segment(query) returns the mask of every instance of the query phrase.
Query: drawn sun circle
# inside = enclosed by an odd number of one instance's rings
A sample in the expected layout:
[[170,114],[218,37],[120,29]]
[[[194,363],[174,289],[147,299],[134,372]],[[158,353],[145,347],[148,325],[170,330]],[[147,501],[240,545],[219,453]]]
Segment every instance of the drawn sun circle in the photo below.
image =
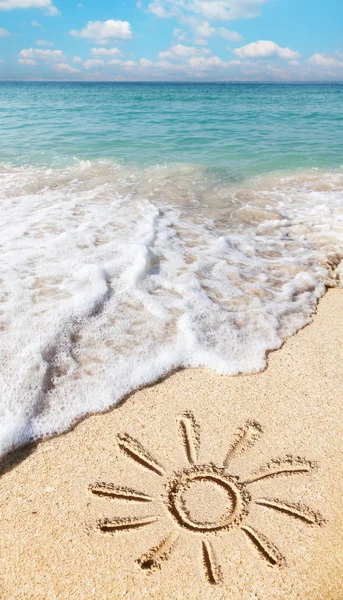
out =
[[[204,533],[216,532],[222,530],[227,530],[239,525],[247,514],[251,497],[245,485],[236,477],[230,475],[222,468],[207,464],[202,466],[195,466],[175,474],[171,479],[168,486],[168,508],[178,524],[193,532]],[[213,498],[212,507],[220,506],[222,511],[214,510],[205,519],[198,516],[196,503],[189,501],[195,497],[204,507],[208,501],[209,492]]]

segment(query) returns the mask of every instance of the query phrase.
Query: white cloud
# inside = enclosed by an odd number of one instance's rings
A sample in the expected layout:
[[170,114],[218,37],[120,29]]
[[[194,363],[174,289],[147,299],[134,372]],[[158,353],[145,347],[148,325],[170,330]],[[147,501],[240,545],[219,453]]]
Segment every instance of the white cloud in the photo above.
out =
[[8,37],[10,35],[9,31],[4,28],[0,28],[0,37]]
[[32,27],[35,27],[43,29],[45,28],[38,22],[34,20],[32,21],[30,22],[32,23],[30,23]]
[[72,36],[91,40],[100,43],[106,44],[112,39],[119,39],[126,40],[132,38],[132,31],[130,23],[126,21],[116,20],[108,20],[106,21],[89,21],[86,27],[80,31],[75,30],[71,30],[70,33]]
[[187,36],[186,32],[183,29],[179,28],[175,28],[173,31],[173,37],[177,38],[178,41],[183,41],[185,40]]
[[60,63],[56,64],[52,67],[54,71],[62,73],[70,74],[73,73],[78,73],[81,71],[80,70],[71,66],[67,63]]
[[82,63],[83,61],[80,57],[76,56],[73,58],[73,62],[76,63]]
[[154,63],[148,59],[142,58],[139,62],[140,66],[145,67],[150,67],[154,65]]
[[201,38],[203,37],[207,38],[212,36],[216,33],[216,29],[210,26],[209,22],[205,22],[203,23],[198,24],[194,27],[195,33],[195,34]]
[[38,40],[34,43],[36,43],[36,45],[41,46],[53,46],[54,44],[55,43],[45,40]]
[[188,4],[189,8],[195,12],[200,14],[206,18],[220,20],[230,20],[242,18],[253,18],[259,16],[260,12],[260,6],[267,0],[218,0],[214,1],[208,0],[194,0]]
[[226,40],[234,42],[240,42],[243,38],[238,32],[229,30],[223,27],[217,29],[211,26],[208,21],[203,22],[199,22],[195,19],[190,19],[189,22],[191,28],[196,36],[196,40],[200,41],[204,38],[208,38],[216,36],[220,36]]
[[194,40],[194,44],[198,46],[207,46],[208,44],[208,40],[205,38],[195,38]]
[[296,60],[296,59],[301,57],[301,54],[297,51],[291,50],[291,49],[287,47],[281,48],[283,47],[278,47],[276,52],[279,57],[286,60]]
[[0,11],[9,11],[15,9],[23,9],[34,8],[41,9],[45,10],[46,14],[53,16],[58,16],[60,13],[54,5],[51,0],[0,0]]
[[168,18],[178,16],[181,14],[179,7],[174,5],[172,0],[152,0],[148,6],[148,12],[160,18]]
[[278,56],[281,58],[289,60],[300,58],[300,54],[296,51],[294,51],[287,47],[283,48],[279,46],[274,42],[265,40],[259,40],[259,41],[245,45],[232,51],[240,58],[250,59],[253,58],[264,58],[274,56]]
[[[208,49],[185,46],[172,54],[170,58],[162,58],[153,61],[143,57],[136,62],[115,57],[106,63],[106,59],[91,59],[84,63],[85,71],[82,75],[82,79],[89,80],[125,80],[134,81],[169,80],[236,81],[267,81],[297,79],[303,79],[305,71],[301,70],[302,66],[290,65],[285,61],[285,68],[281,69],[275,61],[271,64],[264,61],[240,60],[237,57],[233,60],[226,61],[219,57],[211,55]],[[306,74],[312,74],[308,66]],[[325,76],[330,77],[326,72]],[[73,78],[72,73],[69,78]]]
[[83,63],[84,68],[88,70],[91,69],[103,68],[105,66],[105,62],[103,60],[97,59],[91,60],[93,59],[89,60],[88,60]]
[[189,64],[191,68],[199,71],[204,71],[210,68],[215,67],[227,68],[230,63],[223,61],[219,57],[215,56],[209,57],[193,57],[188,60]]
[[197,14],[209,20],[230,20],[248,18],[254,18],[259,16],[261,7],[267,0],[151,0],[148,5],[148,11],[156,16],[161,18],[180,17],[190,13]]
[[30,65],[34,66],[38,64],[37,63],[35,60],[31,59],[26,59],[18,58],[18,61],[17,61],[19,64]]
[[128,71],[130,71],[136,66],[136,62],[131,60],[124,60],[118,59],[114,59],[110,61],[106,64],[113,66],[118,66],[123,68]]
[[[227,72],[230,67],[235,67],[241,64],[239,60],[230,61],[226,62],[216,56],[198,56],[184,57],[183,61],[171,62],[167,60],[161,60],[154,62],[144,58],[140,60],[135,71],[136,77],[148,77],[158,79],[169,77],[173,78],[177,80],[181,78],[185,79],[194,78],[221,78]],[[118,64],[122,61],[117,61]]]
[[332,57],[324,55],[317,53],[310,57],[307,62],[311,65],[319,67],[343,67],[343,62],[340,61]]
[[[36,61],[37,60],[41,60],[48,63],[59,61],[63,61],[66,58],[64,54],[61,50],[45,50],[34,48],[30,48],[28,49],[24,49],[20,51],[19,56],[18,54],[19,59],[26,60]],[[30,64],[29,62],[25,64]]]
[[91,55],[94,56],[102,56],[107,57],[114,56],[118,56],[120,53],[119,49],[115,48],[116,47],[105,49],[107,48],[103,48],[99,47],[101,48],[92,48],[91,51]]
[[218,34],[226,40],[233,42],[238,42],[242,40],[243,39],[241,35],[238,32],[229,30],[223,27],[222,27],[218,30]]
[[182,58],[194,56],[196,55],[198,51],[195,47],[191,47],[180,44],[178,44],[165,51],[159,52],[159,58],[163,60],[168,59]]

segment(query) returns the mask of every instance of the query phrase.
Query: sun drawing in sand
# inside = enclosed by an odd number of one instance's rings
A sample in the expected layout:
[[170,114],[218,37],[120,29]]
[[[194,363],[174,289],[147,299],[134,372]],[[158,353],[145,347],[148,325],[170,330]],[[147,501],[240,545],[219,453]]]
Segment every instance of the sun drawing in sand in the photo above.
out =
[[[259,423],[250,421],[239,429],[220,467],[213,464],[199,464],[200,429],[192,413],[188,412],[179,417],[179,428],[189,467],[168,476],[165,470],[138,441],[126,434],[118,436],[119,448],[124,454],[144,468],[165,479],[165,493],[162,499],[164,508],[173,518],[175,527],[159,544],[152,548],[137,561],[141,568],[150,571],[161,567],[162,563],[170,557],[182,530],[199,535],[199,549],[201,553],[205,576],[210,585],[220,583],[222,579],[221,569],[216,559],[213,541],[217,532],[226,532],[238,527],[249,540],[269,566],[283,566],[286,561],[276,546],[248,523],[249,510],[252,503],[274,511],[278,511],[309,525],[321,525],[324,521],[320,514],[303,505],[290,503],[274,498],[262,498],[252,499],[251,490],[255,483],[262,480],[283,476],[302,475],[311,473],[316,466],[313,462],[301,458],[288,455],[285,459],[275,459],[260,468],[251,476],[243,480],[229,472],[233,460],[258,440],[263,432]],[[154,498],[145,493],[107,483],[96,483],[89,486],[89,491],[93,494],[104,498],[119,499],[130,502],[147,503],[153,502]],[[97,522],[97,530],[102,533],[115,533],[143,527],[163,518],[157,514],[152,516],[103,519]],[[225,497],[225,509],[219,514],[215,507],[216,503],[216,496]],[[207,518],[197,508],[196,497],[202,506],[206,506]]]

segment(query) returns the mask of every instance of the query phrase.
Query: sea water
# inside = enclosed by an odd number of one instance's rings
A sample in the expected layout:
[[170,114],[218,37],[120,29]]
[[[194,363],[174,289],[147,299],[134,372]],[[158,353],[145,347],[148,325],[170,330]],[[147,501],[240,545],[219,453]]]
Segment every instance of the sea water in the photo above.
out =
[[327,285],[337,285],[335,270],[343,250],[343,85],[51,83],[0,83],[0,455],[31,440],[65,431],[82,415],[110,408],[127,394],[179,368],[203,366],[225,374],[252,373],[265,368],[267,352],[279,348],[284,339],[308,323]]

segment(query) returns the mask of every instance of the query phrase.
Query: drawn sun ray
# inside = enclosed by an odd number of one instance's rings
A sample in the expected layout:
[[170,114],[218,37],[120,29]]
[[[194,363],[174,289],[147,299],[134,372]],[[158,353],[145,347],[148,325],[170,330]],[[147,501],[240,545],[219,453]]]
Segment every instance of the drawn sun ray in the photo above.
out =
[[161,476],[165,475],[165,471],[163,467],[150,455],[138,441],[126,434],[122,435],[118,435],[118,443],[120,450],[127,455],[132,459],[151,471],[152,471]]
[[293,517],[304,521],[309,524],[316,525],[316,524],[321,525],[324,521],[322,516],[317,512],[313,511],[306,506],[301,505],[297,504],[289,503],[274,499],[255,499],[255,504],[281,512]]
[[147,517],[121,517],[109,519],[102,519],[97,521],[97,529],[104,533],[115,533],[121,531],[132,529],[136,529],[150,524],[156,522],[161,518],[158,516],[149,516]]
[[187,412],[183,414],[179,422],[181,435],[188,460],[190,464],[196,464],[198,459],[198,454],[200,446],[200,431],[198,426],[192,413]]
[[253,446],[262,435],[262,429],[260,425],[256,422],[252,421],[248,421],[244,427],[239,429],[237,433],[235,441],[231,445],[227,454],[224,460],[224,467],[228,467],[234,458],[240,455],[247,449]]
[[206,540],[202,540],[202,548],[203,560],[205,572],[205,576],[208,581],[211,585],[216,585],[221,582],[222,578],[221,569],[217,563],[211,543]]
[[[300,520],[309,525],[322,525],[325,521],[320,514],[303,505],[290,503],[277,499],[261,498],[253,499],[248,486],[262,480],[293,475],[308,475],[317,467],[315,463],[302,458],[289,455],[282,459],[274,459],[260,468],[246,480],[230,473],[229,466],[233,460],[255,444],[262,434],[262,427],[254,421],[249,421],[238,431],[220,467],[213,464],[198,464],[200,445],[200,428],[191,412],[186,412],[178,419],[178,427],[189,466],[167,476],[164,469],[139,442],[127,434],[118,435],[118,444],[121,451],[139,465],[163,478],[165,492],[162,496],[155,499],[168,515],[168,524],[172,516],[176,527],[137,561],[141,568],[148,572],[158,569],[173,555],[173,551],[179,542],[179,535],[182,530],[191,535],[198,535],[201,543],[201,559],[206,581],[213,586],[222,582],[222,574],[215,555],[215,549],[210,539],[214,540],[214,534],[229,532],[234,528],[239,528],[269,566],[285,567],[285,560],[278,548],[261,533],[246,523],[251,504]],[[89,486],[89,491],[100,498],[142,503],[155,501],[152,497],[139,491],[109,483],[98,482]],[[95,526],[102,533],[116,533],[129,530],[138,530],[161,519],[161,515],[151,516],[118,517],[99,520]]]
[[167,560],[170,556],[177,542],[179,537],[179,533],[173,530],[167,537],[163,539],[161,543],[156,546],[152,548],[137,561],[141,568],[144,569],[153,570],[161,567],[162,563]]
[[256,547],[261,556],[272,566],[280,566],[285,565],[285,559],[276,547],[262,534],[249,526],[242,526],[241,529],[253,543]]
[[149,502],[153,501],[153,498],[145,494],[132,489],[115,485],[111,483],[98,482],[90,485],[88,489],[94,495],[106,498],[113,499],[120,499],[129,501],[142,502]]
[[308,474],[317,467],[316,463],[307,460],[299,457],[295,458],[289,455],[285,460],[274,459],[264,466],[260,468],[258,472],[247,479],[243,483],[247,485],[254,483],[263,479],[276,477],[281,475],[285,475]]

